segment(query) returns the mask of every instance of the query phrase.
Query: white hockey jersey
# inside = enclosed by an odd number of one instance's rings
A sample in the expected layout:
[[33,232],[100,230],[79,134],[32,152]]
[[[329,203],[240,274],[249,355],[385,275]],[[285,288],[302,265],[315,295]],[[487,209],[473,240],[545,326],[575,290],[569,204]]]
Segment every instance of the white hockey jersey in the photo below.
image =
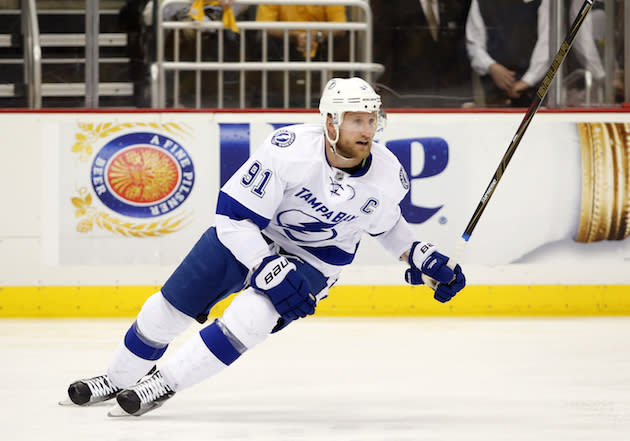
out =
[[279,129],[272,133],[220,190],[217,208],[216,224],[219,240],[250,270],[271,252],[261,233],[288,253],[298,256],[315,267],[326,276],[336,279],[342,267],[352,262],[364,232],[377,237],[386,249],[397,258],[411,247],[413,240],[411,230],[402,216],[399,205],[409,188],[408,176],[395,156],[383,145],[374,142],[368,162],[358,171],[351,175],[330,165],[326,157],[324,126],[316,124],[299,124]]

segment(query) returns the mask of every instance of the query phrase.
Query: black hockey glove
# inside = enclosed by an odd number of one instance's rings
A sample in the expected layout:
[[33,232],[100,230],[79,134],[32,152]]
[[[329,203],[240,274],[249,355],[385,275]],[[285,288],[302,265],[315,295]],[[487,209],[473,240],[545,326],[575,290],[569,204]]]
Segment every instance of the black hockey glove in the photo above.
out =
[[414,242],[411,249],[408,260],[410,267],[405,274],[405,278],[408,283],[414,285],[425,284],[434,290],[434,298],[440,302],[444,303],[450,300],[460,291],[465,287],[466,281],[460,265],[449,265],[449,258],[438,252],[436,247],[430,243],[418,242]]
[[251,286],[258,291],[267,295],[277,311],[284,319],[289,321],[315,313],[316,300],[307,281],[301,273],[296,269],[296,265],[283,256],[279,255],[273,255],[265,258],[251,276]]

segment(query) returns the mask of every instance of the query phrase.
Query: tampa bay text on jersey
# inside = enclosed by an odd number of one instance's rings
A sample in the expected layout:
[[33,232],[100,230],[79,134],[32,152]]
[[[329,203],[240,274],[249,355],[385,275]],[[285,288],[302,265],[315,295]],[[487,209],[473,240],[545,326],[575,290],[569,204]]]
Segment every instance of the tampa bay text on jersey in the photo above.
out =
[[[446,168],[449,161],[449,145],[442,137],[419,137],[393,140],[389,140],[385,143],[388,149],[393,152],[405,170],[410,181],[432,177],[441,174]],[[220,186],[224,184],[248,158],[250,154],[250,123],[219,123],[220,135]],[[403,215],[409,223],[417,224],[424,223],[440,211],[443,205],[432,207],[420,206],[412,204],[412,197],[413,185],[410,185],[410,190],[401,202],[400,206]],[[413,175],[411,166],[412,148],[417,144],[422,146],[424,157],[422,169]],[[269,123],[273,130],[293,124],[294,123]]]

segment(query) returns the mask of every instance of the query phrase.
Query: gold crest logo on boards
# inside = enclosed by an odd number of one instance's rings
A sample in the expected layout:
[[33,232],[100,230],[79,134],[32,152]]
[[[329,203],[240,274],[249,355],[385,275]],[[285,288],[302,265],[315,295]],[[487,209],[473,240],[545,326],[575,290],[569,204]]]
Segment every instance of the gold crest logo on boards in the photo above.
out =
[[187,225],[192,212],[186,209],[185,203],[193,190],[195,179],[195,168],[191,157],[178,139],[191,137],[190,131],[184,125],[173,123],[79,123],[71,153],[76,154],[77,164],[90,164],[89,172],[76,186],[77,193],[70,198],[77,221],[76,232],[89,233],[98,228],[116,235],[139,238],[163,236],[181,230]]

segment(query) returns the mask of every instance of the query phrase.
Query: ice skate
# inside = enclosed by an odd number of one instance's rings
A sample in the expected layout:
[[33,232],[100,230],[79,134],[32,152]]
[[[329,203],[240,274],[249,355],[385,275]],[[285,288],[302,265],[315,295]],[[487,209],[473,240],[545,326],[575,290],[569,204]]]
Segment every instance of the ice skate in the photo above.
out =
[[135,385],[125,389],[118,393],[116,397],[117,405],[108,412],[108,416],[114,417],[127,416],[139,416],[160,406],[168,399],[172,397],[175,393],[165,382],[159,370]]
[[[122,389],[113,385],[106,374],[76,381],[71,384],[68,389],[68,398],[64,400],[59,401],[59,405],[66,406],[76,405],[83,406],[88,406],[106,401],[115,397]],[[145,378],[155,372],[157,368],[154,365],[151,370],[146,374]]]
[[71,405],[88,406],[97,403],[106,401],[114,398],[121,389],[113,385],[106,374],[73,382],[68,389],[68,399],[59,402],[60,405]]

